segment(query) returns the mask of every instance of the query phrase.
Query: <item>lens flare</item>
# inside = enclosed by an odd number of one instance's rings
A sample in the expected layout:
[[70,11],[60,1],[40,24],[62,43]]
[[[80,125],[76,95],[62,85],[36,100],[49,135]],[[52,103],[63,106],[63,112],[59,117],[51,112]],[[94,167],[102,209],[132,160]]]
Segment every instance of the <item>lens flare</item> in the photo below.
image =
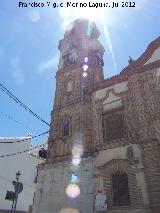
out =
[[73,157],[72,159],[72,163],[74,166],[78,166],[79,165],[81,161],[81,157]]
[[83,69],[85,72],[88,68],[88,65],[85,64],[83,67]]
[[76,184],[72,184],[72,183],[68,185],[66,191],[66,195],[67,193],[68,197],[72,198],[76,198],[80,193],[80,189],[78,185]]
[[87,36],[91,36],[93,31],[93,28],[89,27],[88,27],[86,31]]
[[84,60],[86,64],[88,61],[88,57],[84,57],[86,58]]
[[72,172],[78,172],[79,170],[79,169],[78,165],[74,165],[73,162],[70,166],[71,173]]
[[72,173],[71,177],[71,181],[70,182],[74,184],[77,184],[78,182],[78,178],[76,174]]
[[76,209],[70,208],[66,208],[64,209],[60,209],[62,210],[58,213],[78,213],[80,212]]
[[106,24],[105,23],[104,19],[103,21],[103,28],[107,43],[108,43],[109,47],[109,49],[111,53],[112,58],[115,71],[117,70],[117,66],[114,53],[112,43],[110,38],[108,29]]
[[74,156],[81,156],[83,153],[83,146],[80,144],[75,144],[73,145],[72,154]]
[[83,76],[84,78],[87,77],[87,72],[83,72]]

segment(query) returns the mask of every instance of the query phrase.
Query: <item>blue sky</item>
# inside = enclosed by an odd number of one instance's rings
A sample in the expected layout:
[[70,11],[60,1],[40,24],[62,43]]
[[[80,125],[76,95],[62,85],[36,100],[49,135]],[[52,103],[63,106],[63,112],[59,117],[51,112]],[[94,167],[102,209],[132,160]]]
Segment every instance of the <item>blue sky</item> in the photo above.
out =
[[[83,13],[72,8],[63,9],[49,7],[41,8],[18,8],[18,0],[0,0],[0,7],[0,82],[5,86],[22,101],[45,120],[50,124],[50,113],[53,107],[55,88],[55,75],[57,68],[59,53],[57,48],[59,40],[63,38],[64,30],[65,26]],[[144,51],[147,48],[148,44],[159,36],[160,7],[157,0],[136,0],[136,8],[107,8],[103,10],[103,20],[98,16],[96,22],[97,26],[101,32],[100,40],[106,50],[104,58],[105,65],[104,70],[105,78],[109,77],[118,73],[128,64],[128,56],[130,55],[136,60]],[[0,91],[0,137],[19,136],[25,136],[29,134],[35,135],[48,130],[48,126],[39,121],[10,99],[7,95]],[[48,137],[42,137],[33,142],[37,142],[45,140]],[[61,2],[65,3],[67,1],[63,0]],[[33,2],[26,0],[25,2]],[[11,116],[10,120],[7,116]],[[45,1],[40,1],[45,3]]]

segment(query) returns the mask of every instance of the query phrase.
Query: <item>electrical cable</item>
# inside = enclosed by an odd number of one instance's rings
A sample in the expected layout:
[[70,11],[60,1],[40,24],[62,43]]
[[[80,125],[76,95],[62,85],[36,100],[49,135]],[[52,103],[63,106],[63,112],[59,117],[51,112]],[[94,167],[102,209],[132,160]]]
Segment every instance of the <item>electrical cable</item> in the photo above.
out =
[[43,147],[49,143],[53,142],[51,143],[54,144],[55,140],[51,140],[49,141],[48,141],[42,144],[36,146],[29,149],[28,149],[14,153],[4,155],[0,155],[0,158],[9,157],[9,156],[13,156],[25,153],[26,152],[28,152],[37,148],[42,147]]
[[9,156],[13,156],[27,152],[30,152],[28,151],[33,150],[39,147],[41,147],[47,144],[49,142],[45,142],[47,143],[44,143],[40,145],[38,145],[32,148],[21,151],[14,153],[4,155],[0,155],[0,158],[9,157]]
[[2,116],[13,122],[22,126],[31,131],[36,133],[37,135],[38,133],[36,131],[27,125],[23,124],[22,122],[18,121],[12,117],[12,116],[2,112],[1,110],[0,115]]
[[18,104],[31,114],[35,117],[40,120],[47,125],[49,126],[51,125],[44,120],[38,115],[35,113],[28,107],[22,102],[14,95],[4,86],[0,83],[0,89],[4,92]]
[[47,131],[38,135],[36,135],[32,137],[33,136],[25,138],[21,140],[15,141],[5,141],[7,142],[3,141],[0,141],[0,144],[7,144],[18,143],[22,142],[33,139],[34,138],[36,138],[44,135],[48,133],[50,131]]

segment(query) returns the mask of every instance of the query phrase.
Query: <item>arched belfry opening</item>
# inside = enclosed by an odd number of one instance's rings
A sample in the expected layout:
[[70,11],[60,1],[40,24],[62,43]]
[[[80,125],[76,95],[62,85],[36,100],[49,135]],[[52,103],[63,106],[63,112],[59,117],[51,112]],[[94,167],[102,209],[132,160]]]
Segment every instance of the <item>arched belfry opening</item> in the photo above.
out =
[[112,185],[113,201],[113,206],[129,206],[130,204],[129,188],[128,185],[128,175],[125,173],[120,173],[118,172],[113,175],[112,176]]

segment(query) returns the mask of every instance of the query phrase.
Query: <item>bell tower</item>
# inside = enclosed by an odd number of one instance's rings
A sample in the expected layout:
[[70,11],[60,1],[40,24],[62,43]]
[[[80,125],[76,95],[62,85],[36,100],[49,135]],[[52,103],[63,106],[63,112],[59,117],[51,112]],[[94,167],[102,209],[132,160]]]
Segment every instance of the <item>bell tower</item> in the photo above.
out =
[[[70,208],[80,210],[81,213],[93,213],[94,197],[93,163],[93,155],[95,148],[93,142],[93,129],[92,123],[93,115],[92,108],[91,91],[94,85],[104,80],[103,73],[103,59],[104,49],[98,40],[100,33],[94,23],[87,20],[78,19],[72,23],[65,32],[64,38],[59,43],[60,56],[58,68],[56,75],[56,88],[54,104],[51,114],[51,122],[48,143],[48,155],[46,163],[38,167],[38,184],[35,196],[33,208],[33,213],[59,213],[64,212],[63,209]],[[71,210],[66,211],[71,213]]]
[[71,155],[73,144],[76,142],[81,143],[83,147],[83,154],[89,155],[94,149],[92,142],[92,133],[91,110],[91,98],[90,93],[93,85],[104,80],[103,73],[103,59],[104,49],[98,40],[100,33],[95,24],[87,20],[79,19],[69,25],[65,33],[64,37],[59,43],[60,56],[58,68],[56,75],[56,90],[53,110],[51,114],[51,124],[49,138],[48,159],[54,159],[54,161],[64,160]]

